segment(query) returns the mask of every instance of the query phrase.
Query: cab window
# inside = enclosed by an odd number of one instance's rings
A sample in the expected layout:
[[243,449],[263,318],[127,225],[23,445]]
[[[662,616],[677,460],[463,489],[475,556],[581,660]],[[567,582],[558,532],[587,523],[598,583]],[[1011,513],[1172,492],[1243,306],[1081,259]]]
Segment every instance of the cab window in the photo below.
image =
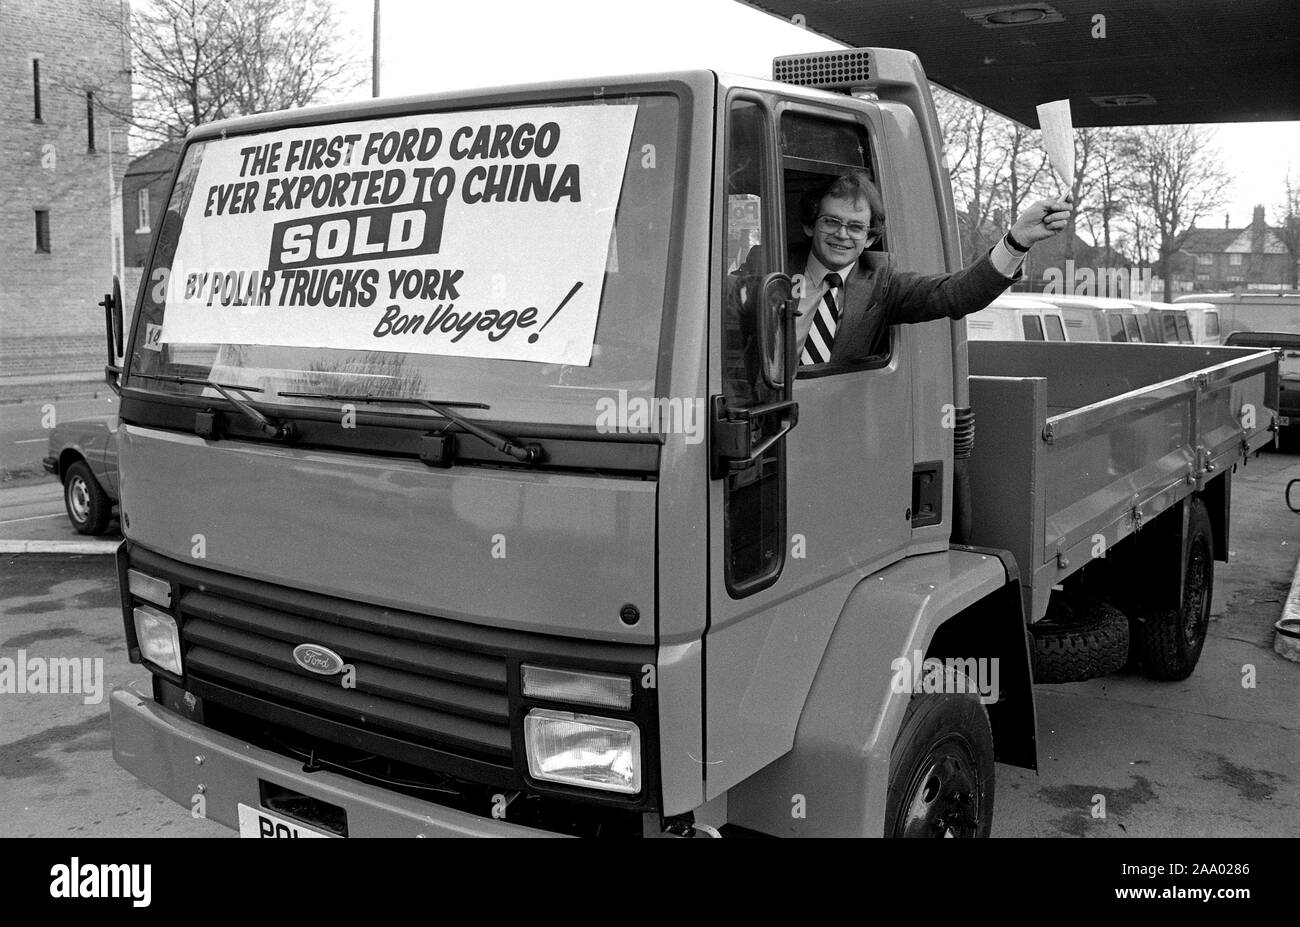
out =
[[1128,341],[1136,343],[1142,341],[1136,317],[1131,315],[1123,315],[1123,322]]
[[1108,313],[1106,315],[1108,325],[1109,339],[1112,342],[1125,342],[1128,340],[1125,333],[1123,319],[1118,314]]
[[1039,318],[1034,315],[1026,314],[1021,317],[1024,339],[1029,340],[1040,341],[1045,340],[1042,324]]
[[[863,126],[849,121],[824,117],[797,111],[787,111],[781,116],[780,129],[785,241],[784,254],[786,272],[793,274],[802,267],[808,239],[803,230],[805,222],[816,217],[803,215],[805,202],[837,177],[855,171],[863,171],[879,187],[870,138]],[[829,363],[801,366],[797,372],[800,378],[885,366],[891,353],[892,332],[886,328],[867,356],[852,363]],[[883,237],[869,242],[864,251],[885,253],[886,243]]]
[[1047,340],[1052,341],[1065,341],[1065,335],[1060,317],[1053,314],[1044,316]]

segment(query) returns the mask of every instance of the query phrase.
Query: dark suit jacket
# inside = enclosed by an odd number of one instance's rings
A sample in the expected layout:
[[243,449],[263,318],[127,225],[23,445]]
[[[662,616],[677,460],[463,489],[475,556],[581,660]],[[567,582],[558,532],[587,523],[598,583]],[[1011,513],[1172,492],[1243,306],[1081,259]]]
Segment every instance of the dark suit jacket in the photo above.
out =
[[[987,254],[974,264],[953,273],[926,275],[896,270],[885,253],[865,251],[849,273],[841,297],[840,323],[835,334],[830,364],[854,363],[881,352],[885,343],[883,337],[888,325],[929,321],[945,318],[958,319],[986,307],[1014,281],[1001,275],[992,265]],[[809,249],[805,246],[791,255],[790,275],[803,274]]]

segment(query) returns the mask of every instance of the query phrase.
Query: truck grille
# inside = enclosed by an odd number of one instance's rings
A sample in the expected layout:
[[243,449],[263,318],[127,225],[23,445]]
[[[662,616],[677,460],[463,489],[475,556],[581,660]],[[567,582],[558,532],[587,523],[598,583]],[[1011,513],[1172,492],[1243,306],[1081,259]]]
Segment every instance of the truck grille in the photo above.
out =
[[[424,640],[396,639],[350,623],[324,620],[256,605],[185,587],[179,601],[186,674],[257,694],[276,703],[343,720],[391,736],[470,753],[509,765],[511,753],[506,661],[502,656],[461,652]],[[323,676],[304,670],[293,660],[293,647],[303,643],[319,644],[337,652],[354,671],[355,688],[344,688],[345,675]]]

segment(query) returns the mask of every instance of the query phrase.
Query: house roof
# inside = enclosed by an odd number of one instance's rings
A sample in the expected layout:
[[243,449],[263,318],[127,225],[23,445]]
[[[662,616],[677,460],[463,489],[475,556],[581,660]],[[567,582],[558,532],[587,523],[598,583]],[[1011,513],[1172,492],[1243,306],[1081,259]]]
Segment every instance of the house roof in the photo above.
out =
[[1190,253],[1285,253],[1286,249],[1277,229],[1266,227],[1262,238],[1257,240],[1254,227],[1231,229],[1201,229],[1193,227],[1183,233],[1179,242],[1179,248]]
[[128,165],[125,176],[129,177],[141,175],[170,172],[175,162],[179,149],[179,143],[174,145],[164,144],[132,160]]

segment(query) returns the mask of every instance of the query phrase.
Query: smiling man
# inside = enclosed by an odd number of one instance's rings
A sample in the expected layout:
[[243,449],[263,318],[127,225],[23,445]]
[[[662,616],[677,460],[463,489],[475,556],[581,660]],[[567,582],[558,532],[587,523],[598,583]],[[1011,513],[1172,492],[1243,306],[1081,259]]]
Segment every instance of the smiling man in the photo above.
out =
[[881,194],[863,171],[839,176],[802,202],[803,229],[808,241],[792,255],[790,272],[795,281],[801,307],[796,322],[796,349],[801,365],[856,363],[871,356],[888,325],[962,317],[984,308],[1018,278],[1023,257],[1035,243],[1054,236],[1066,227],[1071,210],[1070,203],[1044,199],[1031,205],[991,250],[971,266],[950,274],[923,275],[897,270],[883,255],[865,250],[883,234],[885,215]]

